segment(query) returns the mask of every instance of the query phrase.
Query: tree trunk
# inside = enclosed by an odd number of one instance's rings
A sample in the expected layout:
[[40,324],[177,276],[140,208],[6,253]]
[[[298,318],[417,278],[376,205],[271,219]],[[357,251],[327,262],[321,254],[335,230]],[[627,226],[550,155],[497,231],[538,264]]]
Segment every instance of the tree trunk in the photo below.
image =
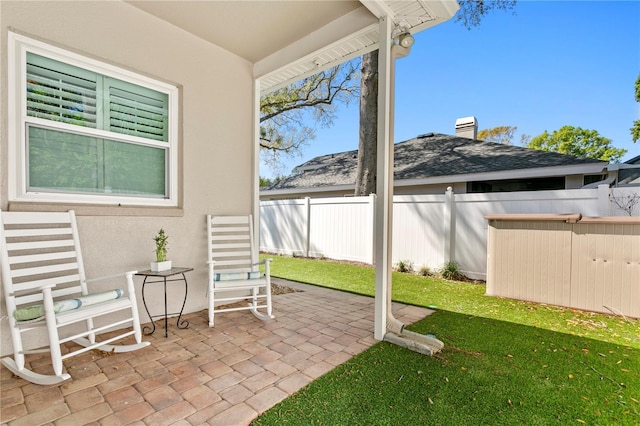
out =
[[360,92],[360,120],[358,162],[356,177],[355,196],[366,196],[376,191],[377,137],[378,95],[378,50],[362,55],[361,85]]

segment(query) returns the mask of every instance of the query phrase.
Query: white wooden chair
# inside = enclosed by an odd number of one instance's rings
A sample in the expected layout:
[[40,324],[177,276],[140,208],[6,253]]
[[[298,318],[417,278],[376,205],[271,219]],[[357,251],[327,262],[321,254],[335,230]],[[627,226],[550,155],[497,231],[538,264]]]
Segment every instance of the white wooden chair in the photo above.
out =
[[[209,280],[208,284],[209,326],[214,327],[214,313],[244,310],[249,310],[257,317],[262,320],[272,319],[271,284],[270,276],[269,259],[258,262],[257,256],[258,250],[254,244],[253,225],[253,219],[251,215],[245,216],[217,216],[207,215],[207,227]],[[247,306],[228,305],[244,300],[248,301]],[[260,263],[266,266],[263,274],[259,269]]]
[[[150,343],[142,341],[133,280],[134,270],[121,275],[126,283],[126,288],[90,294],[87,284],[91,281],[86,279],[80,248],[76,221],[74,211],[64,212],[0,212],[1,222],[0,230],[2,281],[13,346],[13,357],[4,357],[1,361],[13,373],[35,384],[50,385],[69,379],[70,375],[63,372],[63,360],[78,354],[94,349],[110,352],[125,352],[142,348]],[[54,375],[46,375],[34,372],[26,367],[25,354],[50,351]],[[71,340],[82,348],[62,354],[61,345]],[[135,337],[136,344],[120,345],[109,344],[131,335]],[[119,335],[96,341],[97,334],[118,329]],[[127,311],[123,314],[109,315],[119,311]]]

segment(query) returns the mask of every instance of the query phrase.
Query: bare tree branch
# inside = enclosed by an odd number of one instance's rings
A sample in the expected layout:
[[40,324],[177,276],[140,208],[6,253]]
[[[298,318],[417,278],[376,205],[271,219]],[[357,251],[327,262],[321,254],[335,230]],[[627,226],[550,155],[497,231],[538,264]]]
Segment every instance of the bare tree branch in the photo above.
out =
[[335,118],[336,104],[340,103],[347,104],[351,101],[358,98],[359,93],[358,72],[358,60],[353,60],[303,79],[296,83],[271,93],[263,97],[260,104],[260,139],[261,157],[273,168],[278,168],[281,154],[293,156],[299,153],[302,146],[315,138],[315,126],[330,126]]

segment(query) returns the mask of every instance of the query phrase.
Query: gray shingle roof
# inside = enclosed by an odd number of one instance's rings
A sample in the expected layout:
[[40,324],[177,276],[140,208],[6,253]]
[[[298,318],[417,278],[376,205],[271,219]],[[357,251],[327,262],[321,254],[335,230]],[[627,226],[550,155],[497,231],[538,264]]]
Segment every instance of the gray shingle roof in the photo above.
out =
[[[599,160],[582,158],[550,152],[539,151],[517,146],[506,145],[441,134],[428,133],[409,140],[395,144],[394,159],[394,180],[430,178],[432,177],[484,173],[536,168],[581,165],[601,163],[604,167],[607,163]],[[297,173],[282,180],[268,189],[270,190],[351,185],[355,184],[357,161],[357,150],[325,155],[317,157],[296,167]]]

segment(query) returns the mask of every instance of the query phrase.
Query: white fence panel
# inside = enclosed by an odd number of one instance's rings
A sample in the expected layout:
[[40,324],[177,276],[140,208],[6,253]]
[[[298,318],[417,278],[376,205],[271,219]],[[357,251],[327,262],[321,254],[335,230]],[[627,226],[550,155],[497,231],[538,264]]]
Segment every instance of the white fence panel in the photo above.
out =
[[598,216],[598,189],[581,189],[575,190],[536,191],[500,193],[460,194],[455,196],[455,223],[454,244],[455,250],[453,258],[459,265],[461,272],[472,278],[481,279],[486,279],[487,239],[488,222],[483,218],[488,214],[521,213],[580,213],[586,216]]
[[302,199],[300,200],[291,200],[263,201],[260,205],[260,250],[279,254],[294,255],[301,255],[306,256],[307,250],[307,225],[308,205],[307,200]]
[[[618,188],[610,190],[606,185],[594,189],[468,194],[421,195],[394,197],[392,262],[409,261],[417,268],[427,266],[433,269],[442,267],[449,260],[457,262],[464,274],[472,278],[485,279],[487,263],[487,214],[540,213],[580,213],[584,216],[624,216],[630,212],[640,216],[639,188]],[[260,250],[277,253],[330,258],[373,263],[375,196],[361,197],[268,201],[260,202]]]
[[414,196],[394,196],[393,224],[392,260],[394,264],[400,261],[410,260],[416,269],[426,266],[433,269],[443,266],[445,255],[445,223],[444,210],[445,195],[416,195]]
[[325,257],[329,258],[372,263],[373,253],[373,219],[374,197],[359,197],[341,198],[310,199],[309,257]]

